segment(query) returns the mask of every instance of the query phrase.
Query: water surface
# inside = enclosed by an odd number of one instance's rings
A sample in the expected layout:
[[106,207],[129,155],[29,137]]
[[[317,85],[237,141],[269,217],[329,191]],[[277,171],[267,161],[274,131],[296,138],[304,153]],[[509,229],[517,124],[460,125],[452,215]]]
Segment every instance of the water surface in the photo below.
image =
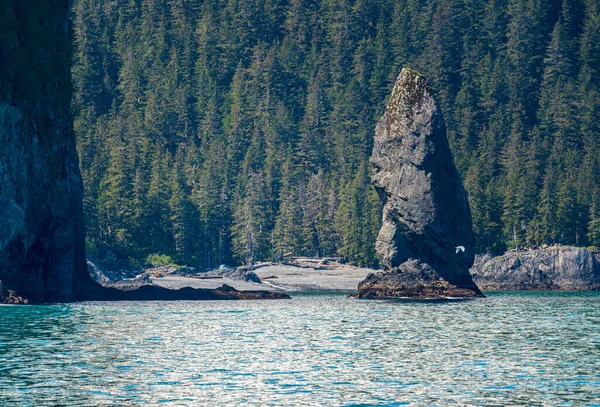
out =
[[261,405],[288,406],[511,405],[600,405],[600,293],[490,293],[489,298],[464,302],[431,303],[351,300],[341,295],[299,296],[287,301],[133,302],[37,306],[0,306],[0,406],[134,406]]

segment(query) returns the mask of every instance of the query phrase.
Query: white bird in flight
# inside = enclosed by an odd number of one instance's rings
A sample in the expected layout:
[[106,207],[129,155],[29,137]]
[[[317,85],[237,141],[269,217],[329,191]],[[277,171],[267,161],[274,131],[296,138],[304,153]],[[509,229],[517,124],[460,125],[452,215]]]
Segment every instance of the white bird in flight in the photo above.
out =
[[465,250],[466,250],[464,246],[457,246],[456,249],[456,254],[460,253],[458,252],[460,251],[465,252]]

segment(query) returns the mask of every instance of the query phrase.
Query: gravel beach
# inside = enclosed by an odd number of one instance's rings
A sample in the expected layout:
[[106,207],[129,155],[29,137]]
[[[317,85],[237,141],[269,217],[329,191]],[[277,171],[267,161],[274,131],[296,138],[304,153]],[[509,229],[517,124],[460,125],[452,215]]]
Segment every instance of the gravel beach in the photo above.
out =
[[178,289],[186,287],[214,289],[226,284],[231,286],[240,291],[259,290],[288,291],[346,291],[351,292],[356,290],[359,282],[363,280],[369,273],[376,272],[376,270],[343,265],[335,265],[324,268],[303,267],[284,265],[270,265],[253,270],[262,279],[262,284],[226,278],[198,278],[169,276],[151,279],[152,283],[170,289]]

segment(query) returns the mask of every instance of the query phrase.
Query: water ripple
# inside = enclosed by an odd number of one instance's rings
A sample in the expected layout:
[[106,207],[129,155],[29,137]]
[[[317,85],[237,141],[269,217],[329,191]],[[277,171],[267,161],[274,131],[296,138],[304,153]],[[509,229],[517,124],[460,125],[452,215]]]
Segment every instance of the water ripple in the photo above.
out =
[[447,405],[597,405],[600,397],[600,293],[504,293],[469,302],[435,303],[357,301],[338,296],[301,296],[288,301],[90,303],[71,305],[0,307],[0,405],[45,406],[63,405],[84,406],[195,406],[199,405],[356,406]]

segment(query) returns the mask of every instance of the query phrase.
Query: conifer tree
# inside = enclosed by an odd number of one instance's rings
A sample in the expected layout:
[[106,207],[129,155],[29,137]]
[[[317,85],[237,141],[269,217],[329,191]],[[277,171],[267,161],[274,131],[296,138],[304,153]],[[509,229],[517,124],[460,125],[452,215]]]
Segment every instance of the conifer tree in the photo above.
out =
[[[478,251],[498,253],[515,245],[530,247],[551,243],[598,244],[600,186],[600,10],[596,0],[491,0],[487,2],[438,0],[289,0],[224,1],[220,0],[126,0],[100,3],[88,0],[75,0],[72,8],[75,36],[73,70],[75,128],[84,183],[88,239],[102,257],[111,256],[122,266],[142,266],[149,253],[167,254],[177,261],[202,268],[281,258],[286,254],[340,256],[355,264],[376,265],[373,247],[381,217],[379,200],[369,182],[369,165],[374,129],[397,77],[403,66],[412,66],[426,75],[444,116],[455,161],[470,198]],[[9,51],[19,43],[11,34],[15,16],[0,15],[0,93],[41,91],[18,85],[20,75],[39,62],[11,60]],[[4,83],[17,83],[12,90]]]

